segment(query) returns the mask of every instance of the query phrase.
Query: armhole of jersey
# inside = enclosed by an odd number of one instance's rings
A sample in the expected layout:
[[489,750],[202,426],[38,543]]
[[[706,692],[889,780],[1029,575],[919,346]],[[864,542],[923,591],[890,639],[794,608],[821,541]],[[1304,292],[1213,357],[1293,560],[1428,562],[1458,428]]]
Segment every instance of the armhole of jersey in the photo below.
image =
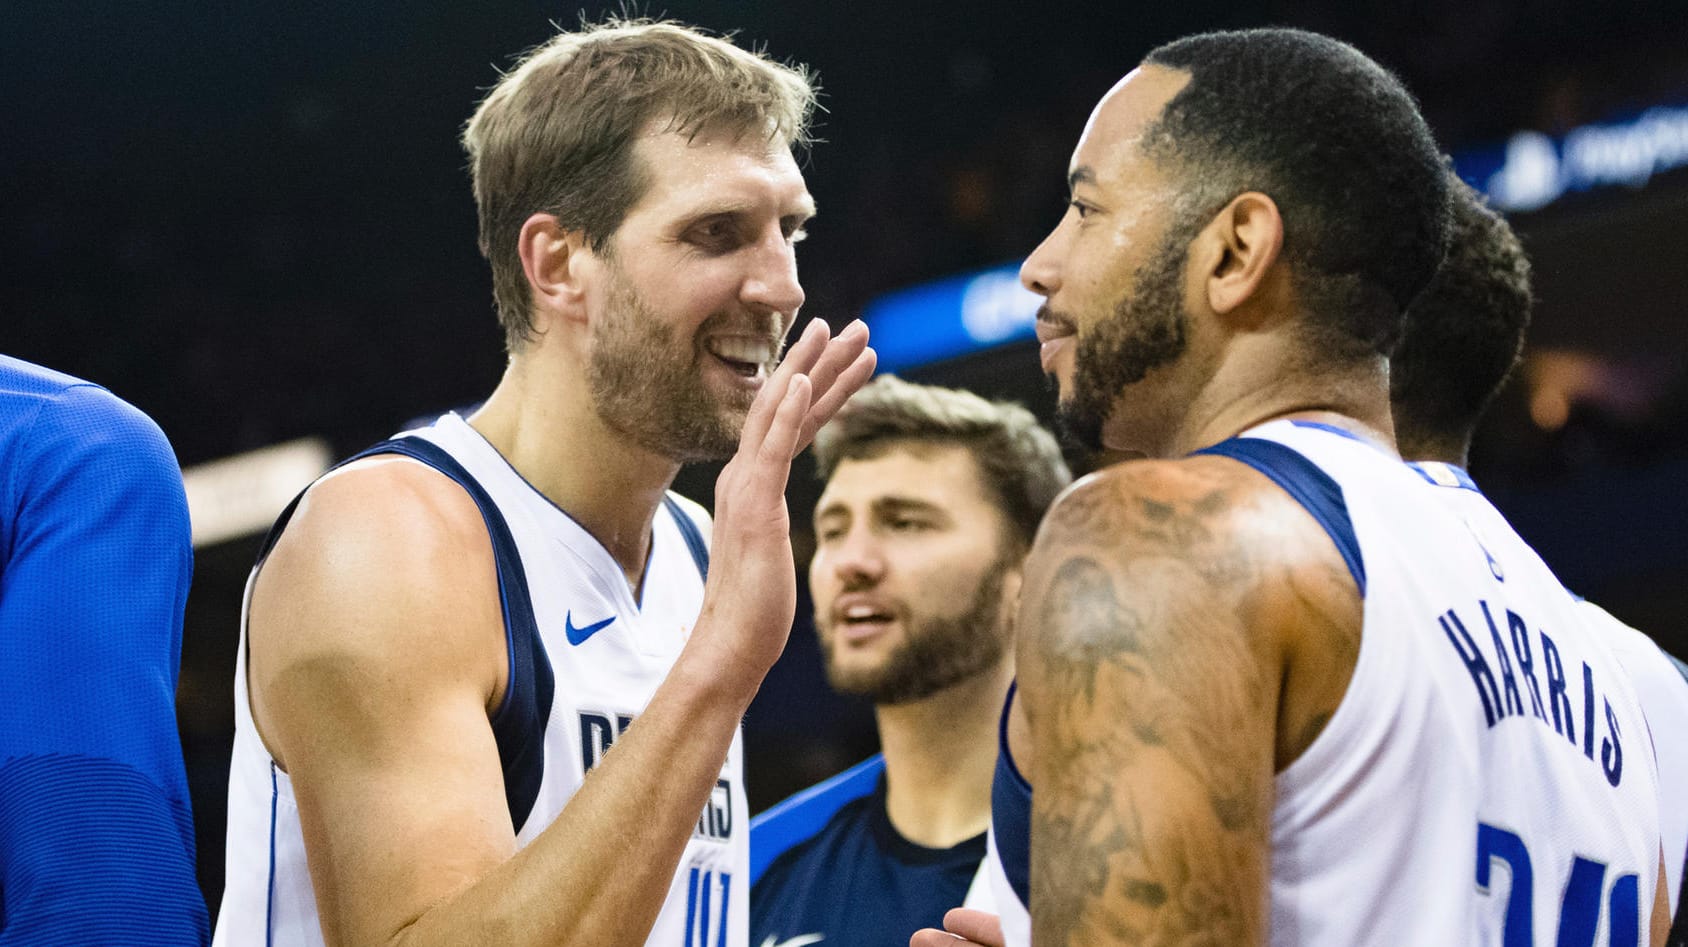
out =
[[1291,448],[1275,441],[1256,437],[1238,437],[1194,453],[1198,455],[1223,456],[1242,462],[1270,479],[1307,510],[1331,538],[1357,585],[1361,598],[1365,598],[1367,584],[1363,558],[1341,486],[1308,458]]
[[1022,905],[1029,905],[1029,841],[1032,788],[1012,759],[1008,736],[1009,717],[1017,687],[1016,681],[1010,685],[999,724],[999,753],[991,791],[991,826],[998,859],[1004,875]]
[[884,769],[883,755],[876,754],[856,766],[784,800],[752,819],[750,829],[751,868],[750,883],[755,886],[770,864],[787,851],[813,837],[846,805],[873,792]]
[[673,496],[665,494],[663,501],[688,548],[701,577],[707,582],[709,560],[709,550],[696,523]]
[[[554,698],[555,678],[540,635],[518,547],[508,525],[489,494],[447,451],[425,438],[411,436],[384,441],[336,464],[335,469],[370,456],[396,454],[416,460],[449,477],[470,495],[482,514],[494,552],[507,645],[508,680],[503,701],[490,720],[499,752],[507,802],[513,830],[519,834],[536,801],[543,774],[544,734]],[[260,568],[303,499],[303,491],[283,511],[261,545],[257,561]]]

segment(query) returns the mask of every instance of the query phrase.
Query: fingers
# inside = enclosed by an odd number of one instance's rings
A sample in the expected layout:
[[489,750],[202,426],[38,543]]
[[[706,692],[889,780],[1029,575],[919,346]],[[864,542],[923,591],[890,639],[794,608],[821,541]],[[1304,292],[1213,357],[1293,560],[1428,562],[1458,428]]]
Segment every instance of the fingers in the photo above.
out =
[[946,930],[970,942],[990,947],[1003,947],[1004,941],[1000,919],[997,915],[966,908],[955,908],[945,913],[944,924]]
[[767,434],[758,450],[757,457],[759,465],[779,473],[776,489],[783,495],[792,457],[796,454],[798,438],[810,406],[811,382],[806,374],[791,375],[786,393],[780,401]]
[[824,320],[812,320],[788,351],[786,356],[757,394],[747,415],[740,441],[741,450],[746,447],[757,448],[764,440],[771,424],[788,391],[788,382],[794,375],[807,373],[826,350],[831,333]]
[[815,394],[813,400],[817,403],[821,401],[842,371],[848,368],[866,347],[868,340],[868,331],[866,325],[858,319],[853,321],[833,338],[813,366],[804,373],[810,376]]
[[952,934],[928,928],[916,932],[910,939],[910,947],[965,947],[968,942]]
[[865,340],[862,348],[845,368],[841,370],[827,390],[822,393],[818,387],[798,444],[799,450],[807,446],[812,440],[819,428],[832,419],[848,399],[872,377],[877,361],[875,350],[865,347]]

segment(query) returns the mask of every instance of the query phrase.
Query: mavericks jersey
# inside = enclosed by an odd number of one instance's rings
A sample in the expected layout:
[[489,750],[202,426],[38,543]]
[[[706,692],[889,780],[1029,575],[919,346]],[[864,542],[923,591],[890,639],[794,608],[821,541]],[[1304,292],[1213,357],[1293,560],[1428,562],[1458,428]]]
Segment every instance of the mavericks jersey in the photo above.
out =
[[[590,770],[648,703],[677,657],[701,608],[708,551],[696,523],[706,516],[701,508],[670,493],[656,517],[641,601],[635,599],[618,564],[592,535],[527,483],[479,433],[454,413],[428,427],[400,435],[351,459],[394,453],[434,467],[460,484],[479,504],[492,540],[510,652],[505,702],[491,718],[518,847],[527,845],[554,820]],[[229,789],[226,884],[215,944],[321,945],[323,940],[289,776],[275,764],[253,726],[245,679],[245,614],[235,684],[236,730]],[[748,935],[748,811],[742,784],[742,736],[735,736],[709,805],[698,820],[647,943],[664,947],[746,947]],[[247,586],[247,604],[258,570],[293,512],[290,506],[267,539]]]
[[[1645,633],[1626,625],[1592,602],[1578,600],[1578,607],[1609,644],[1635,688],[1654,738],[1659,770],[1661,826],[1670,903],[1675,921],[1672,944],[1688,943],[1688,912],[1681,903],[1685,864],[1688,860],[1688,741],[1681,736],[1688,733],[1688,666],[1661,650]],[[1509,526],[1463,469],[1447,464],[1422,462],[1411,464],[1427,481],[1441,488],[1437,493],[1474,529],[1488,532],[1511,531]]]
[[[1268,423],[1199,453],[1232,457],[1275,481],[1323,526],[1346,562],[1364,602],[1360,651],[1344,698],[1317,740],[1275,779],[1268,894],[1271,944],[1426,945],[1637,947],[1644,942],[1659,875],[1658,777],[1647,725],[1633,687],[1609,644],[1530,548],[1509,529],[1475,531],[1436,498],[1431,485],[1394,457],[1332,426],[1288,420]],[[992,870],[1009,945],[1028,945],[1030,787],[1015,774],[1005,746],[993,793]]]

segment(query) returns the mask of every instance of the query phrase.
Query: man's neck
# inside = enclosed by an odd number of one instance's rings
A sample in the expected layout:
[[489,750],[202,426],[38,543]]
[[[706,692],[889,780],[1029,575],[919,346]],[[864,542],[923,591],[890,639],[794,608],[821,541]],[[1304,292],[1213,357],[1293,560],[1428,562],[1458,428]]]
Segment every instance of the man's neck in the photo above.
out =
[[486,403],[469,418],[469,423],[497,449],[519,474],[596,538],[620,565],[637,597],[650,547],[651,525],[657,508],[680,466],[672,460],[646,451],[605,426],[595,410],[581,370],[561,370],[557,358],[513,357],[502,380]]
[[1260,358],[1238,358],[1223,367],[1191,398],[1184,398],[1174,421],[1161,431],[1143,438],[1150,456],[1176,458],[1212,445],[1267,422],[1284,419],[1311,419],[1341,427],[1386,450],[1394,451],[1393,424],[1389,408],[1387,364],[1381,357],[1339,367],[1321,366],[1316,369],[1284,370],[1285,357],[1293,357],[1281,348]]
[[887,813],[894,828],[907,840],[929,848],[948,848],[984,832],[989,824],[990,791],[997,753],[997,729],[1012,671],[1011,662],[1005,661],[994,668],[922,700],[908,704],[876,706],[876,716],[886,766]]

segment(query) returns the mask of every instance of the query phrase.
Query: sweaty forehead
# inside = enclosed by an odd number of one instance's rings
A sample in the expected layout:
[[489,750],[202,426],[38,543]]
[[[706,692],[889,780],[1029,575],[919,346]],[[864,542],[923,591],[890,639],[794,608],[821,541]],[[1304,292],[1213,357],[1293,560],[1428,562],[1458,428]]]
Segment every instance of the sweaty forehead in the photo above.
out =
[[1166,104],[1187,85],[1191,77],[1187,71],[1154,65],[1143,65],[1127,74],[1103,97],[1091,114],[1073,157],[1071,171],[1077,176],[1106,181],[1133,165],[1139,156],[1139,144],[1145,131],[1160,117]]
[[799,168],[789,149],[752,131],[739,134],[723,129],[703,129],[693,136],[660,128],[648,131],[635,142],[634,155],[647,177],[648,187],[635,210],[658,207],[672,212],[754,211],[760,209],[777,216],[812,214],[814,206]]

